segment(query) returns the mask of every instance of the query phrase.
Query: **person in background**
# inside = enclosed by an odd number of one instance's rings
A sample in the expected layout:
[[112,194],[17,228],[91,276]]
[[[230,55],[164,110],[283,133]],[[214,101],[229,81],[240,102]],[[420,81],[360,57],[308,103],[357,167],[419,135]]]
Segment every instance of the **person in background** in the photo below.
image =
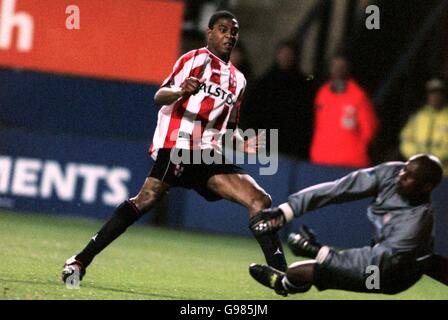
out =
[[372,102],[363,88],[351,77],[349,64],[346,58],[342,56],[335,56],[330,63],[330,79],[319,89],[315,99],[315,116],[314,120],[315,126],[311,146],[310,158],[313,163],[320,164],[355,167],[368,167],[371,163],[368,153],[369,146],[377,131],[378,125],[378,120],[374,110]]
[[400,135],[400,152],[403,157],[407,157],[412,154],[419,153],[431,153],[438,157],[442,162],[444,168],[445,176],[448,176],[448,116],[447,89],[446,84],[441,78],[433,78],[426,83],[427,97],[426,103],[418,112],[411,116],[403,128]]
[[251,64],[249,60],[248,54],[245,46],[239,41],[237,43],[230,56],[230,60],[233,65],[244,74],[248,84],[252,81],[253,77],[253,73]]
[[308,159],[312,128],[312,91],[311,84],[299,69],[298,62],[298,54],[296,46],[291,41],[281,41],[276,48],[275,62],[261,78],[257,80],[254,86],[248,92],[241,111],[241,122],[243,127],[262,129],[279,129],[279,139],[278,150],[282,153],[301,159]]

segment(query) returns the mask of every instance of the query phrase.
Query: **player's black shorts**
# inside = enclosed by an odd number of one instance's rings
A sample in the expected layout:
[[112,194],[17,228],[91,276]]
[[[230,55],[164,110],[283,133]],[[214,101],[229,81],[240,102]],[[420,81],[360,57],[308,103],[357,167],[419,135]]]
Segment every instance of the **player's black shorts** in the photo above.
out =
[[[182,149],[159,149],[156,160],[148,176],[155,178],[168,184],[172,187],[181,187],[194,190],[209,201],[216,201],[223,198],[207,188],[207,182],[212,176],[220,174],[247,174],[242,168],[231,163],[226,163],[225,157],[217,154],[208,150],[201,150],[193,151]],[[197,162],[207,156],[209,158],[220,159],[209,164],[203,162],[199,163]],[[171,154],[172,150],[178,154],[177,161],[171,158]],[[189,161],[185,162],[177,163],[179,158],[184,159],[188,157]]]

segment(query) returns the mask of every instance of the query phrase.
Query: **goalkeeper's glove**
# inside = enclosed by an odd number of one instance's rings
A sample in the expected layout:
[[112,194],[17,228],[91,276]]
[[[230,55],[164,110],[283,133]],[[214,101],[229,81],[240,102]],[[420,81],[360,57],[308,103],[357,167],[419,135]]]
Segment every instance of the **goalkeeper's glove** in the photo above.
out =
[[249,220],[249,227],[256,236],[271,233],[273,233],[277,231],[286,223],[286,219],[283,212],[280,208],[276,207],[274,208],[264,209],[259,212]]

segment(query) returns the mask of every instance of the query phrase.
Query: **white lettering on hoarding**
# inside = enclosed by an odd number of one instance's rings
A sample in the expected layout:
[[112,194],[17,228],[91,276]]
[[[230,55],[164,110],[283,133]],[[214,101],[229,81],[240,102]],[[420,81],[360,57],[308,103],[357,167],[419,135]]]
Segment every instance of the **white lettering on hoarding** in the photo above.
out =
[[41,197],[45,199],[50,198],[53,194],[53,192],[56,193],[58,198],[64,201],[71,201],[75,198],[76,177],[77,179],[76,164],[68,164],[66,168],[65,176],[61,169],[61,167],[58,162],[52,161],[46,161],[45,168],[42,173],[41,192]]
[[82,198],[83,202],[88,203],[93,203],[96,199],[96,192],[98,185],[99,180],[105,178],[107,174],[107,169],[101,166],[87,165],[83,165],[78,168],[78,174],[84,177],[84,184],[81,198]]
[[120,203],[129,197],[128,189],[126,184],[131,178],[131,173],[129,169],[121,167],[117,167],[109,168],[105,166],[88,164],[73,163],[69,163],[64,166],[57,161],[26,158],[14,158],[6,156],[0,156],[0,194],[5,195],[46,199],[56,198],[61,201],[67,202],[80,200],[84,203],[89,204],[99,201],[108,206],[114,206]]
[[7,157],[0,157],[0,194],[4,194],[4,193],[8,192],[9,184],[10,179],[12,162],[11,158]]
[[25,12],[15,12],[16,0],[0,0],[0,49],[11,49],[13,41],[14,28],[17,28],[17,50],[21,52],[31,51],[33,42],[34,22],[32,16]]
[[38,194],[38,188],[37,184],[38,180],[38,174],[41,169],[42,165],[42,161],[35,159],[28,159],[22,158],[17,160],[14,167],[14,171],[12,183],[12,192],[16,195],[30,197],[36,197]]
[[106,178],[106,183],[110,190],[103,193],[102,199],[104,204],[112,206],[118,205],[120,203],[125,199],[127,199],[129,195],[126,186],[122,181],[129,181],[131,177],[129,169],[121,168],[113,168],[109,173]]

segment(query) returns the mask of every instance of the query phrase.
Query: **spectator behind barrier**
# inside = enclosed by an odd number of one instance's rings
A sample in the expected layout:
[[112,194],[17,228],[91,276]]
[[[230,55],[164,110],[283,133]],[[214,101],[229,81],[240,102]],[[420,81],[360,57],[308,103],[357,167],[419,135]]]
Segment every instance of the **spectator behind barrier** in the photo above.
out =
[[231,63],[240,71],[244,74],[247,81],[248,85],[251,85],[253,76],[252,67],[250,62],[249,59],[247,51],[245,47],[241,42],[241,40],[239,40],[233,50],[231,54],[230,59]]
[[299,69],[298,64],[298,54],[295,45],[288,41],[283,41],[276,48],[275,62],[267,72],[259,79],[248,93],[241,109],[241,121],[244,127],[249,127],[261,129],[279,129],[278,151],[300,159],[308,159],[310,141],[312,130],[312,93],[311,84]]
[[438,157],[442,162],[445,176],[448,176],[448,118],[447,89],[445,81],[439,78],[433,78],[426,83],[426,89],[427,93],[426,102],[418,112],[411,116],[403,128],[400,135],[400,149],[401,155],[405,158],[412,154],[421,153],[431,153]]
[[371,163],[368,153],[369,146],[377,130],[378,122],[372,103],[366,92],[350,75],[348,61],[343,56],[335,56],[330,63],[330,79],[318,91],[315,101],[315,124],[310,156],[312,163],[354,167],[368,167]]

